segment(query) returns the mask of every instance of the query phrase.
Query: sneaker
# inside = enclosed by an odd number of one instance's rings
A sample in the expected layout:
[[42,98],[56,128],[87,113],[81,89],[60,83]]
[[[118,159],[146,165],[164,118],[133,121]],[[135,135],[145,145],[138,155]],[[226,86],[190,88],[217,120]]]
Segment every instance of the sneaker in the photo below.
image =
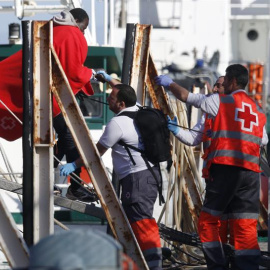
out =
[[62,189],[57,186],[54,184],[54,189],[53,194],[56,195],[61,195],[62,193]]
[[77,189],[72,189],[70,185],[67,191],[66,196],[66,197],[71,200],[78,200],[84,202],[93,202],[98,200],[98,196],[92,191],[91,192],[88,188],[87,191],[85,188],[81,187],[80,187]]

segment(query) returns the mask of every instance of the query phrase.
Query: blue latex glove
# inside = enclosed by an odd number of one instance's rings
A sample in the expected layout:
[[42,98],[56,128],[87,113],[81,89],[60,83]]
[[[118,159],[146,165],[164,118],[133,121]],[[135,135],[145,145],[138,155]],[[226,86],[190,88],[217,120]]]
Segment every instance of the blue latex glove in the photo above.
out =
[[77,167],[75,163],[75,161],[71,163],[68,163],[64,165],[60,168],[60,176],[66,176],[75,171]]
[[167,114],[168,125],[168,129],[175,135],[177,135],[179,133],[180,129],[178,126],[172,125],[174,124],[178,125],[178,121],[177,116],[174,116],[173,120],[171,120],[171,119]]
[[156,84],[161,86],[169,88],[167,87],[171,86],[169,85],[174,82],[169,76],[165,75],[162,75],[155,77],[154,80]]
[[107,82],[110,82],[112,79],[112,77],[105,72],[106,71],[100,70],[95,73],[97,74],[101,74]]

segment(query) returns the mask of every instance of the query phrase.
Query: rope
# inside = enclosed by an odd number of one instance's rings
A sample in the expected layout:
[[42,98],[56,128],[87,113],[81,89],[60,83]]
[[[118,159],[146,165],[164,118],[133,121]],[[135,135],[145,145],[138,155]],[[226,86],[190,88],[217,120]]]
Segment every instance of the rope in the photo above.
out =
[[14,116],[15,119],[22,125],[23,124],[21,120],[10,110],[4,102],[0,99],[0,103],[10,112],[12,116]]

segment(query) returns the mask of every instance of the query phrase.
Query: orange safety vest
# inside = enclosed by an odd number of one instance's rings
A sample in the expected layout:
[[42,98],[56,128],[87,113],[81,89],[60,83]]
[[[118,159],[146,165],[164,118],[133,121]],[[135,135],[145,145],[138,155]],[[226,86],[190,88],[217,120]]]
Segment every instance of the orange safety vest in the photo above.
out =
[[204,153],[202,157],[203,159],[202,177],[206,179],[209,177],[209,174],[207,166],[207,159],[209,151],[209,149],[211,142],[211,137],[209,137],[207,136],[207,132],[208,130],[212,130],[212,125],[213,119],[208,117],[210,116],[207,114],[205,114],[205,122],[204,127],[202,140],[203,144],[203,149]]
[[212,163],[231,165],[245,168],[256,172],[260,172],[259,160],[260,156],[260,149],[263,133],[263,128],[266,122],[266,118],[261,107],[252,100],[245,92],[241,91],[231,95],[220,95],[220,105],[218,113],[213,122],[213,131],[211,143],[209,149],[207,167],[209,169]]

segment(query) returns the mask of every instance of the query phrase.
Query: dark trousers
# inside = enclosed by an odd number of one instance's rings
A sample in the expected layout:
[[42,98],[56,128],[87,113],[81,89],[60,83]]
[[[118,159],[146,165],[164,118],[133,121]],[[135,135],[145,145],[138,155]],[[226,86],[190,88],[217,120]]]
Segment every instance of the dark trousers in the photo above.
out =
[[220,217],[225,212],[229,215],[230,231],[232,229],[235,252],[232,269],[247,270],[257,270],[260,256],[260,252],[257,240],[257,220],[259,212],[259,173],[254,172],[240,167],[217,164],[213,164],[210,169],[210,180],[207,184],[206,190],[206,194],[201,214],[199,220],[198,228],[208,269],[227,269],[227,263],[225,255],[219,235]]
[[[120,181],[122,188],[121,198],[122,204],[141,249],[150,270],[162,270],[162,259],[159,229],[155,220],[153,217],[153,212],[154,204],[157,198],[158,192],[158,186],[156,181],[152,174],[149,170],[138,171],[140,172],[131,173]],[[156,175],[159,182],[162,180],[159,173],[159,169],[154,167],[153,170]]]
[[[57,158],[57,159],[61,161],[65,154],[68,163],[72,162],[79,158],[79,154],[70,131],[67,126],[63,117],[62,114],[60,114],[53,118],[53,126],[58,136],[58,141],[54,148],[54,154]],[[72,188],[76,189],[80,187],[81,186],[77,182],[72,179],[71,180],[71,184]],[[74,173],[79,176],[80,176],[81,168],[77,168]],[[54,168],[58,167],[59,162],[55,159],[54,160]],[[76,180],[80,183],[82,181]]]

